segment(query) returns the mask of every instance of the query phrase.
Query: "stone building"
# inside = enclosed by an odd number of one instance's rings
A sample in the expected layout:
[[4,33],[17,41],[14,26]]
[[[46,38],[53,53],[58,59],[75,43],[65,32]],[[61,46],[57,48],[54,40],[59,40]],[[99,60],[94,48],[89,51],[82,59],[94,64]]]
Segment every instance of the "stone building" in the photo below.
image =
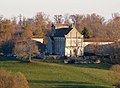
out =
[[73,26],[65,25],[66,24],[62,25],[61,23],[61,27],[59,24],[59,28],[57,25],[52,25],[51,28],[52,29],[49,36],[48,37],[47,52],[49,54],[58,55],[73,56],[82,56],[83,54],[83,49],[82,45],[83,41],[83,35],[80,34],[77,29]]
[[[110,52],[111,48],[111,44],[115,43],[114,42],[113,40],[107,39],[93,38],[87,39],[83,39],[83,35],[81,34],[80,33],[74,26],[71,26],[67,24],[55,24],[51,26],[51,30],[47,35],[47,41],[48,39],[45,50],[44,52],[50,55],[64,55],[69,57],[70,56],[83,56],[85,52],[92,53],[91,49],[93,49],[93,47],[90,47],[94,45],[95,46],[101,46],[105,49],[101,49],[102,50],[104,51],[104,54],[108,54],[108,49]],[[42,37],[32,37],[32,40],[39,42],[44,43],[44,40],[46,40]],[[100,47],[98,48],[100,49]]]

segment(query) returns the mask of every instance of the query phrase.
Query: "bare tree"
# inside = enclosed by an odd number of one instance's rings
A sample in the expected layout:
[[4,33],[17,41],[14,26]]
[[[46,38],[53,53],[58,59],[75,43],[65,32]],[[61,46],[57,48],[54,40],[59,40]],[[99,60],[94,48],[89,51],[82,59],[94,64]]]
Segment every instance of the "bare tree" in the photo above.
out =
[[100,38],[106,35],[104,33],[106,32],[102,32],[106,30],[103,29],[104,27],[103,23],[104,25],[104,18],[94,13],[95,14],[93,14],[89,15],[91,14],[85,15],[76,15],[75,19],[76,17],[76,28],[81,32],[84,27],[88,28],[90,30],[88,30],[90,34],[91,37],[96,37],[94,38],[100,37]]
[[62,23],[62,17],[64,16],[60,15],[54,15],[54,17],[55,23],[59,24]]
[[35,43],[35,42],[30,39],[27,39],[29,40],[17,42],[15,46],[15,50],[14,48],[15,54],[18,56],[16,57],[22,60],[28,59],[29,62],[31,62],[32,57],[38,54],[39,54],[38,47]]
[[120,16],[114,16],[112,20],[110,20],[107,24],[107,33],[110,38],[116,40],[120,39]]
[[69,24],[70,15],[69,14],[65,14],[64,17],[64,23]]

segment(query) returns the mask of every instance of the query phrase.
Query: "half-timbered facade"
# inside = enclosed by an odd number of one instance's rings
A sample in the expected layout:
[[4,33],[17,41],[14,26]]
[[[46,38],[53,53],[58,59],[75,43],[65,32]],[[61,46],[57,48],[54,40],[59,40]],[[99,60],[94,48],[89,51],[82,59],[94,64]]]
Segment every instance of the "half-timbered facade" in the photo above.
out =
[[80,34],[76,28],[72,26],[68,26],[66,27],[62,26],[62,28],[58,27],[60,28],[55,27],[55,25],[52,25],[51,29],[52,29],[50,34],[48,38],[47,51],[48,54],[62,55],[71,56],[79,56],[83,55],[83,50],[82,45],[83,39],[83,35]]

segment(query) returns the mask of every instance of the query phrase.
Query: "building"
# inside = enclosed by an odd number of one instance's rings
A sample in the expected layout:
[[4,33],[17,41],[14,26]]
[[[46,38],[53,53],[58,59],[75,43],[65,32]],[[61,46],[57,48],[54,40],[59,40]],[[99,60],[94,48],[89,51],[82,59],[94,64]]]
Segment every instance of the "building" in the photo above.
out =
[[115,42],[113,40],[109,39],[93,38],[89,38],[91,39],[84,39],[83,45],[84,49],[85,54],[86,53],[90,53],[99,54],[99,55],[102,54],[106,55],[110,53],[108,52],[110,52],[112,47],[110,46]]
[[73,26],[65,25],[66,24],[62,25],[62,23],[60,27],[60,24],[58,28],[57,25],[52,25],[51,28],[52,29],[49,36],[48,37],[47,52],[49,54],[59,55],[72,56],[82,56],[83,54],[83,49],[82,45],[83,39],[83,35],[80,34],[77,29]]
[[44,43],[43,37],[40,37],[34,36],[33,35],[32,40],[42,43]]
[[[69,57],[70,56],[83,56],[85,51],[86,52],[91,53],[91,49],[92,49],[91,45],[104,46],[104,50],[106,54],[107,54],[111,47],[109,46],[113,43],[115,43],[112,40],[108,39],[104,39],[96,38],[98,39],[93,38],[92,40],[92,38],[88,39],[83,39],[83,35],[81,34],[80,33],[75,27],[67,24],[57,24],[53,25],[52,23],[51,29],[52,30],[48,32],[47,37],[48,42],[47,42],[46,46],[45,53],[49,54],[50,55],[64,55]],[[44,39],[41,37],[34,37],[36,36],[32,37],[32,40],[34,40],[38,42],[44,43]]]

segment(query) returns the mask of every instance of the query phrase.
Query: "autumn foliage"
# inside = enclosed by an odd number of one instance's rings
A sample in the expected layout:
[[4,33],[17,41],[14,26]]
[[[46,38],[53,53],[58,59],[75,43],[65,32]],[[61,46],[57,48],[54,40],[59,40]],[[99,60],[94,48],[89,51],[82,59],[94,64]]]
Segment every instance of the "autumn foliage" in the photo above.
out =
[[[0,18],[0,53],[4,53],[2,49],[4,49],[4,45],[6,47],[7,44],[6,43],[11,40],[13,41],[13,44],[16,44],[17,41],[21,41],[25,39],[30,39],[32,36],[45,37],[44,40],[45,40],[45,44],[47,44],[47,40],[46,33],[50,33],[49,32],[51,28],[52,21],[49,19],[48,15],[47,15],[42,12],[39,13],[38,13],[32,18],[27,18],[22,16],[21,18],[17,18],[20,20],[13,19],[9,19],[1,17]],[[87,38],[93,38],[106,39],[110,39],[115,41],[119,41],[117,40],[120,39],[120,15],[114,14],[112,17],[114,18],[107,20],[105,20],[105,18],[95,13],[91,14],[88,14],[84,15],[78,14],[70,15],[66,14],[65,16],[63,15],[54,15],[54,17],[53,17],[55,21],[54,24],[67,24],[71,25],[71,24],[75,25],[76,29],[81,33],[85,35],[84,37]],[[119,46],[117,48],[115,47],[116,50],[110,52],[114,53],[114,54],[115,60],[114,58],[115,63],[116,63],[120,64],[120,53],[119,55],[120,47],[119,49],[120,43]],[[13,49],[9,50],[11,48],[7,48],[7,51],[13,51]],[[13,55],[16,52],[12,52]],[[72,22],[69,21],[71,18]],[[64,17],[64,22],[63,20]],[[16,45],[12,45],[14,46]]]
[[5,69],[0,69],[0,88],[29,88],[28,83],[25,77],[21,72],[15,73],[13,73],[9,71],[3,70]]

